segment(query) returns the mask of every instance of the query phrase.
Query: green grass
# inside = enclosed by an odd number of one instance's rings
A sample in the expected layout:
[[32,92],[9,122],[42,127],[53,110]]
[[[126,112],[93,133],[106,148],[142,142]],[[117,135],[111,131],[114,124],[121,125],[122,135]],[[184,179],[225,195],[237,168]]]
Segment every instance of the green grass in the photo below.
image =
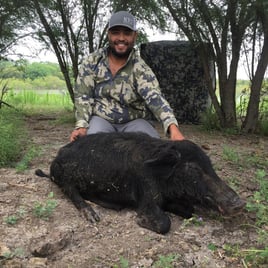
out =
[[[174,264],[180,257],[180,255],[173,253],[169,253],[171,254],[163,255],[158,255],[158,259],[153,263],[151,267],[156,268],[173,268],[177,266],[174,266]],[[120,260],[118,264],[115,264],[111,267],[116,268],[130,268],[128,260],[123,257],[120,257]]]
[[35,158],[36,156],[40,155],[40,150],[34,146],[30,146],[27,151],[23,157],[15,166],[17,173],[22,172],[27,169],[29,168],[31,160]]
[[[235,150],[225,146],[223,153],[223,158],[228,161],[235,165],[238,165],[242,170],[250,168],[256,168],[255,176],[252,180],[256,183],[258,190],[257,189],[249,199],[248,197],[246,208],[251,213],[255,214],[256,219],[254,224],[243,224],[244,227],[252,228],[255,229],[258,236],[256,249],[255,247],[243,248],[239,245],[225,245],[224,249],[227,254],[234,257],[240,258],[243,263],[244,267],[263,267],[260,265],[267,265],[268,263],[268,192],[268,185],[267,162],[263,157],[255,155],[254,156],[240,155],[239,157]],[[237,182],[234,177],[232,181],[235,181],[237,186]]]
[[22,153],[27,145],[27,131],[23,121],[23,115],[19,112],[9,108],[0,108],[0,131],[1,135],[0,144],[0,167],[11,165],[18,161]]
[[169,254],[167,255],[160,255],[158,256],[158,260],[154,263],[153,267],[156,268],[173,268],[174,266],[174,262],[178,260],[180,256],[177,254]]
[[6,98],[6,102],[10,104],[18,109],[22,109],[25,112],[29,111],[38,112],[44,110],[55,111],[64,110],[70,110],[74,107],[68,93],[51,93],[51,91],[47,91],[43,92],[35,90],[23,90],[21,91],[8,91]]
[[53,212],[57,206],[57,201],[53,199],[54,195],[53,192],[50,192],[46,201],[47,202],[40,203],[42,202],[36,202],[33,209],[33,214],[37,217],[44,220],[48,220],[52,215]]
[[228,146],[224,145],[223,148],[223,160],[230,162],[234,164],[239,164],[240,160],[240,156],[239,156],[238,152],[237,152],[232,148]]
[[26,213],[25,209],[22,207],[20,207],[18,211],[15,211],[17,212],[13,214],[8,216],[4,217],[4,222],[9,225],[14,225],[18,223],[18,221],[24,217]]
[[14,167],[15,166],[18,172],[21,172],[28,168],[31,160],[39,154],[39,149],[30,145],[27,127],[25,123],[24,116],[30,116],[42,114],[52,114],[57,113],[58,118],[55,121],[56,124],[61,124],[73,122],[73,105],[68,94],[62,94],[47,92],[40,93],[40,91],[28,90],[24,90],[20,91],[8,91],[4,96],[4,101],[13,106],[15,108],[11,108],[4,105],[0,109],[0,131],[1,135],[0,144],[0,167],[10,166]]

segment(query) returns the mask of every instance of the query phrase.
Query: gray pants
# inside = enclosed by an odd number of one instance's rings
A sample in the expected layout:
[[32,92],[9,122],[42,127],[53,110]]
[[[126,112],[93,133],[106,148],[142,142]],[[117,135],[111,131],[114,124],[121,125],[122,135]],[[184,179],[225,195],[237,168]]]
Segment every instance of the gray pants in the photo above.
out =
[[156,138],[160,138],[160,136],[154,127],[147,121],[143,119],[136,119],[127,123],[121,124],[112,124],[106,120],[98,116],[92,116],[92,117],[89,123],[89,127],[87,133],[88,134],[93,134],[101,132],[141,132],[146,133],[151,136]]

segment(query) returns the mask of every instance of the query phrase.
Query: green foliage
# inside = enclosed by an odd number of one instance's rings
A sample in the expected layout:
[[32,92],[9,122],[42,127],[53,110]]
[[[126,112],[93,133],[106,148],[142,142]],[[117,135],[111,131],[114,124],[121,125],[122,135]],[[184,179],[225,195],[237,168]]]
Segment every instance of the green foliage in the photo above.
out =
[[0,111],[0,131],[1,135],[0,144],[0,167],[7,166],[5,165],[10,165],[14,162],[18,160],[22,153],[27,142],[27,135],[26,128],[23,122],[22,118],[22,114],[17,111],[12,110],[9,108],[2,108]]
[[34,80],[28,79],[30,78],[24,79],[19,79],[15,78],[9,79],[3,79],[3,83],[8,81],[8,85],[11,90],[11,91],[16,92],[27,90],[40,91],[44,90],[47,91],[51,90],[66,91],[66,88],[65,81],[55,76],[46,76],[48,77],[41,78],[37,78]]
[[57,201],[53,199],[54,195],[53,192],[50,192],[48,196],[48,198],[45,203],[37,202],[35,204],[33,211],[33,213],[35,216],[44,220],[49,220],[53,212],[57,206]]
[[212,251],[216,251],[218,247],[216,247],[218,246],[212,243],[211,243],[209,244],[208,245],[208,249]]
[[0,60],[0,68],[1,72],[0,74],[0,78],[5,79],[19,79],[26,80],[24,79],[34,80],[39,78],[52,77],[58,78],[60,80],[64,83],[64,78],[57,63],[45,62],[36,62],[30,63],[27,61],[17,60],[19,61],[14,61]]
[[259,185],[259,188],[248,201],[246,207],[248,211],[256,214],[256,221],[255,225],[250,225],[251,228],[255,228],[258,234],[258,248],[241,249],[240,245],[224,245],[224,249],[227,254],[241,258],[245,264],[245,267],[259,267],[262,265],[268,264],[268,246],[267,248],[268,240],[268,204],[268,185],[267,174],[264,169],[258,169],[256,172],[256,180]]
[[9,225],[13,225],[17,224],[19,220],[23,218],[26,212],[24,208],[22,206],[15,214],[11,215],[8,216],[4,218],[4,222]]
[[[217,130],[224,131],[224,133],[231,135],[235,135],[240,133],[239,127],[245,119],[246,114],[250,95],[250,85],[249,81],[245,80],[238,80],[236,88],[237,108],[237,116],[240,120],[236,128],[222,129],[217,115],[213,106],[208,107],[206,111],[202,114],[201,119],[201,124],[203,129],[207,131]],[[262,135],[267,136],[268,134],[268,83],[267,78],[263,83],[260,100],[259,109],[259,120],[258,125],[259,129],[258,130]]]
[[16,167],[17,172],[21,172],[29,168],[30,163],[32,159],[33,159],[40,154],[40,152],[37,148],[33,146],[28,149],[26,153],[22,159],[22,160],[17,163],[15,169]]
[[23,72],[18,68],[17,67],[13,62],[5,60],[0,60],[0,71],[1,69],[0,75],[0,79],[16,78],[21,79],[23,78]]
[[[174,264],[180,257],[180,255],[173,253],[171,253],[167,255],[159,255],[157,261],[153,263],[152,267],[155,268],[171,268],[175,267]],[[114,268],[127,268],[129,267],[129,263],[128,260],[122,257],[120,257],[120,263],[112,266]]]
[[193,215],[192,217],[188,219],[184,219],[183,222],[182,227],[185,227],[193,225],[196,226],[202,226],[204,223],[202,218],[197,216],[198,215]]
[[71,110],[73,105],[69,96],[66,92],[62,91],[56,91],[54,94],[50,91],[45,91],[26,90],[16,92],[10,91],[6,98],[9,103],[16,107],[23,109],[24,112],[28,110],[39,110],[39,111],[43,109],[52,111],[53,110],[60,110],[64,109]]
[[180,256],[177,254],[170,254],[163,256],[164,255],[159,255],[158,260],[154,263],[153,267],[156,268],[173,268],[174,266],[174,262],[178,260]]
[[260,133],[266,136],[268,136],[268,79],[266,79],[263,84],[262,90],[261,93],[260,113]]
[[261,266],[263,265],[267,265],[268,263],[268,248],[267,246],[262,249],[251,248],[249,249],[243,249],[238,245],[234,245],[226,244],[222,247],[227,255],[236,257],[237,258],[241,258],[245,268],[250,267],[256,268],[261,267],[268,267],[266,266]]
[[[250,198],[248,203],[247,204],[247,210],[252,211],[256,212],[256,216],[257,218],[256,223],[259,227],[263,225],[268,223],[268,182],[267,175],[265,171],[266,170],[257,170],[256,177],[256,179],[259,184],[259,190],[254,193],[253,197]],[[268,241],[268,232],[267,234],[267,243]]]
[[202,113],[201,118],[201,124],[203,129],[207,131],[215,130],[219,130],[221,129],[219,120],[217,115],[213,107],[211,106],[208,108]]
[[[8,166],[12,166],[15,162],[20,161],[16,167],[19,172],[26,169],[33,158],[38,155],[38,150],[35,148],[29,148],[27,132],[26,127],[24,123],[23,116],[28,113],[32,114],[36,112],[39,113],[44,110],[52,112],[65,110],[72,111],[73,105],[69,95],[64,91],[57,90],[53,93],[51,91],[21,90],[17,91],[9,90],[5,95],[5,101],[17,109],[15,110],[3,105],[0,111],[0,129],[1,133],[0,146],[0,167]],[[56,122],[60,123],[64,123],[64,119],[70,122],[73,120],[73,113],[71,117],[69,112],[67,117],[59,117]],[[20,80],[22,84],[24,80]],[[31,87],[32,84],[28,83]],[[24,159],[21,159],[22,155]]]
[[120,263],[118,264],[113,265],[113,268],[128,268],[129,267],[129,263],[128,260],[122,257],[120,257]]
[[4,259],[12,259],[16,257],[23,257],[25,254],[24,250],[21,248],[17,248],[15,249],[13,250],[15,251],[9,251],[4,253],[3,256]]
[[264,167],[268,165],[268,163],[267,159],[263,158],[262,155],[258,154],[258,152],[253,152],[249,154],[239,154],[235,149],[230,147],[231,146],[223,145],[223,148],[222,157],[224,160],[236,165],[242,168],[252,168],[250,167],[260,168]]
[[[268,81],[267,79],[263,81],[263,82],[260,94],[259,113],[258,123],[258,127],[257,132],[259,132],[263,135],[267,136],[268,134]],[[240,91],[240,93],[238,97],[238,103],[237,110],[238,118],[240,118],[241,124],[244,122],[247,111],[250,95],[250,91],[249,87],[247,87]]]
[[246,262],[250,263],[251,265],[251,267],[260,267],[260,265],[267,265],[268,263],[268,247],[263,248],[265,249],[256,249],[254,248],[246,250],[242,250],[242,252],[245,256],[244,257]]
[[58,64],[54,63],[34,62],[30,64],[28,64],[26,65],[24,74],[24,78],[26,79],[28,78],[32,80],[39,78],[43,78],[49,76],[54,76],[58,78],[63,79],[63,76],[61,72],[60,71]]
[[26,28],[26,23],[31,19],[28,16],[29,7],[26,6],[30,3],[28,1],[20,0],[21,1],[13,0],[7,1],[1,1],[0,10],[1,10],[0,15],[0,20],[1,24],[0,29],[0,57],[5,54],[6,50],[14,43],[18,42],[19,38],[17,37],[20,35],[25,34],[22,30]]
[[223,159],[227,161],[231,162],[235,164],[239,164],[240,160],[239,154],[232,148],[231,148],[227,146],[223,146]]
[[15,225],[18,221],[18,217],[15,215],[11,215],[9,216],[4,218],[4,222],[7,224],[11,225]]

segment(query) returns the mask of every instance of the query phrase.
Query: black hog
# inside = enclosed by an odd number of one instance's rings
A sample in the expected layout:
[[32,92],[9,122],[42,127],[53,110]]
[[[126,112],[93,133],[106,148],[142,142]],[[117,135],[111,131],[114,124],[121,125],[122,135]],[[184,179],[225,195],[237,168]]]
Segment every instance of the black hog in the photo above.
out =
[[216,209],[222,213],[231,214],[235,213],[243,208],[244,203],[234,191],[222,180],[218,177],[213,168],[209,158],[199,146],[187,140],[179,141],[173,141],[153,138],[141,133],[100,133],[83,137],[61,148],[57,156],[51,164],[49,176],[37,169],[36,174],[40,176],[47,176],[58,185],[74,204],[91,222],[99,221],[99,216],[84,199],[94,202],[108,208],[121,209],[126,207],[133,208],[137,211],[137,222],[141,226],[162,234],[168,232],[170,228],[170,220],[165,211],[171,212],[186,218],[191,217],[196,204]]

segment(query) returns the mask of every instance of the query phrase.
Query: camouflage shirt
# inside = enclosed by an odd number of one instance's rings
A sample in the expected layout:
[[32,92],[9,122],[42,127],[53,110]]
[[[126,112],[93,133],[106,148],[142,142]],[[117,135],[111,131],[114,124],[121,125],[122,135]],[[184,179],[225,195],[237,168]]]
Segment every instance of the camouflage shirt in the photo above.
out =
[[89,55],[83,62],[80,68],[75,89],[74,88],[75,106],[76,128],[87,127],[92,115],[96,115],[107,120],[112,123],[125,123],[138,118],[143,118],[147,120],[152,119],[152,115],[162,123],[165,133],[167,133],[168,126],[173,123],[178,125],[177,121],[169,104],[162,95],[158,82],[156,77],[150,68],[142,59],[137,51],[133,49],[125,65],[113,76],[109,68],[108,59],[108,47],[99,50]]

